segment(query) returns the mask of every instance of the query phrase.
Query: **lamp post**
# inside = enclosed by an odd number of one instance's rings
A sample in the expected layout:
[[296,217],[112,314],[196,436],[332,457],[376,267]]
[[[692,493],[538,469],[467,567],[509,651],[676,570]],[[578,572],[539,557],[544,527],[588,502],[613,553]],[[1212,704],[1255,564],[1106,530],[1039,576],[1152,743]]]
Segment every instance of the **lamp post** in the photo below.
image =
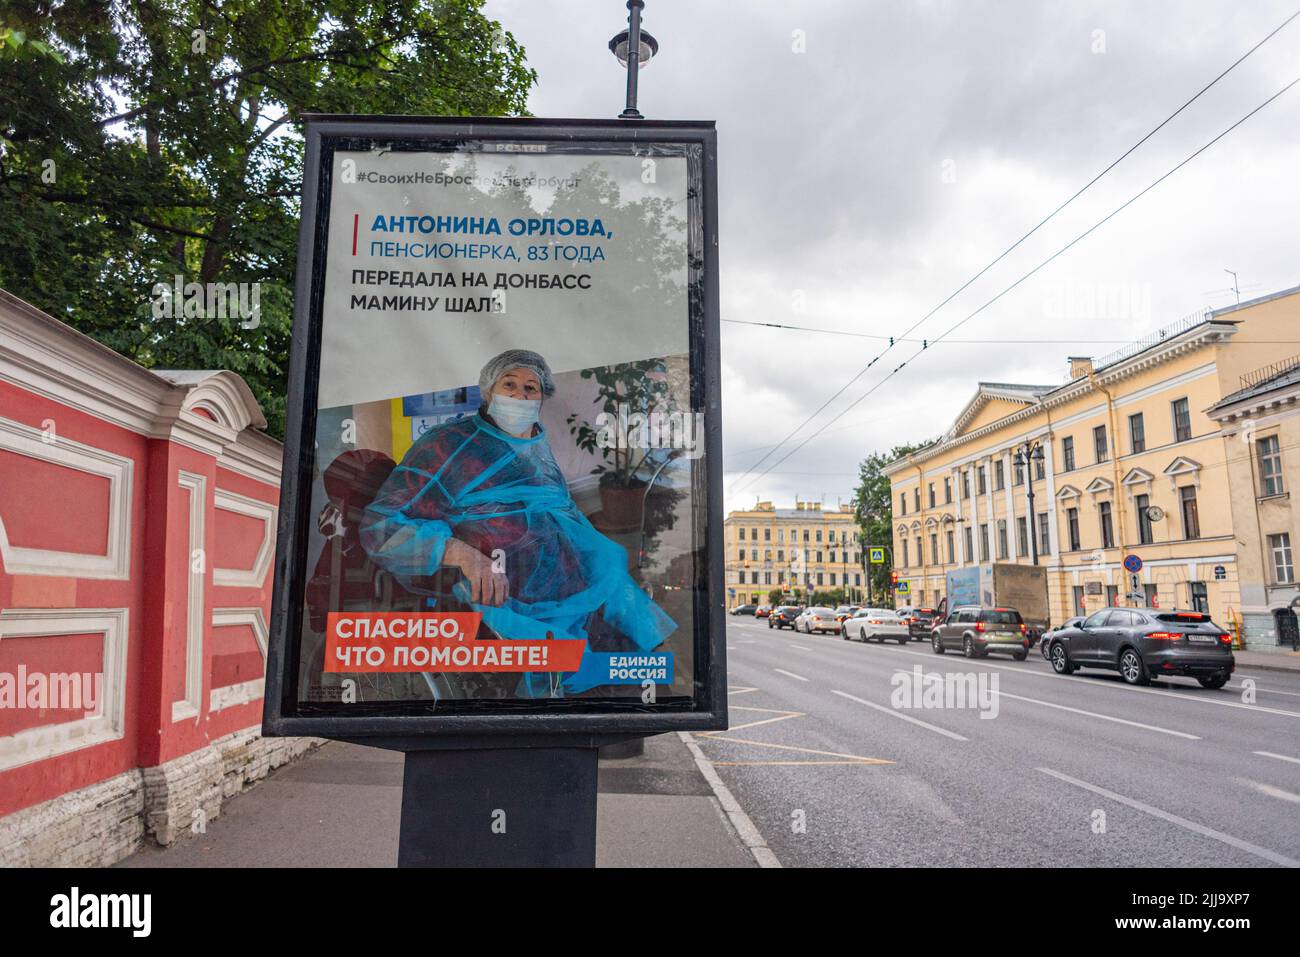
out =
[[1044,460],[1044,454],[1041,442],[1028,440],[1015,450],[1015,465],[1024,469],[1027,490],[1029,514],[1027,520],[1033,565],[1038,565],[1038,549],[1036,537],[1036,524],[1037,518],[1034,506],[1035,497],[1033,488],[1034,476],[1030,466],[1036,466]]
[[641,12],[644,7],[644,0],[628,0],[627,5],[629,12],[629,29],[622,31],[610,40],[609,49],[627,69],[626,102],[624,111],[618,117],[622,119],[644,119],[637,107],[638,83],[638,72],[641,64],[647,64],[658,51],[658,43],[653,36],[641,29]]

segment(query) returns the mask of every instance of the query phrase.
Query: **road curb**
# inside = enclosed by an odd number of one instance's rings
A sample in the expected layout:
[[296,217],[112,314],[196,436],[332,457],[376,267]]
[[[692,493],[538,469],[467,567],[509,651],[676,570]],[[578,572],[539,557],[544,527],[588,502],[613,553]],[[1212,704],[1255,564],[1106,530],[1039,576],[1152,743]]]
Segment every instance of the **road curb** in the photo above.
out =
[[767,845],[761,834],[717,773],[712,763],[694,741],[689,732],[678,732],[679,737],[691,752],[698,768],[709,784],[733,828],[760,868],[782,868],[780,861]]

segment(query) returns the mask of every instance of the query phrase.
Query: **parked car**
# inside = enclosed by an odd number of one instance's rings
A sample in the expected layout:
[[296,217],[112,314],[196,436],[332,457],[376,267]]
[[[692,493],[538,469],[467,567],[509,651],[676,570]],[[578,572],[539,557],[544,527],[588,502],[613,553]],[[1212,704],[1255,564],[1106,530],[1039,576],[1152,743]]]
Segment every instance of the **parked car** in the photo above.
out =
[[768,627],[779,629],[787,627],[793,628],[796,620],[803,610],[801,606],[793,605],[786,605],[775,608],[768,618]]
[[827,607],[813,606],[804,610],[795,621],[794,627],[796,631],[811,634],[827,631],[838,633],[840,629],[840,624],[835,618],[834,610]]
[[1151,679],[1175,675],[1193,677],[1205,688],[1216,689],[1224,686],[1235,669],[1231,635],[1204,613],[1170,610],[1108,607],[1090,615],[1076,628],[1054,635],[1048,657],[1056,673],[1069,675],[1081,667],[1117,670],[1127,684],[1146,685]]
[[756,618],[768,618],[772,610],[770,605],[759,605],[754,612]]
[[909,624],[900,617],[897,612],[891,609],[875,608],[865,608],[859,610],[850,618],[841,624],[841,635],[846,640],[858,640],[864,642],[871,639],[881,643],[886,637],[905,645],[910,639]]
[[736,607],[731,610],[731,615],[747,615],[752,616],[756,613],[757,606],[753,604],[745,604]]
[[1066,620],[1060,627],[1047,630],[1041,637],[1040,649],[1042,656],[1050,661],[1052,640],[1056,636],[1078,627],[1084,620],[1084,616],[1076,616]]
[[950,650],[960,650],[967,658],[984,657],[993,651],[1010,653],[1016,660],[1026,660],[1029,647],[1028,630],[1018,611],[1012,608],[990,608],[972,605],[955,607],[942,622],[936,623],[931,633],[932,650],[938,655]]
[[921,640],[928,639],[933,629],[938,612],[934,609],[914,606],[907,606],[897,611],[898,616],[908,624],[910,637]]
[[841,624],[850,618],[859,610],[860,606],[854,605],[840,605],[835,610],[836,620]]

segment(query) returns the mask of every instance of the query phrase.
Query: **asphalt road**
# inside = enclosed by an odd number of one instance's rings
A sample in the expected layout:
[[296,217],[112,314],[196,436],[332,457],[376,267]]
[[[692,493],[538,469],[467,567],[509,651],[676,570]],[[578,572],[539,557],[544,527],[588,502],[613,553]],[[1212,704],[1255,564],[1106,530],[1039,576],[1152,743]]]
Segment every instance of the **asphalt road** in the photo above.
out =
[[[1127,687],[1115,673],[1088,671],[1069,677],[1055,675],[1036,647],[1024,663],[1000,655],[971,661],[957,654],[935,655],[925,642],[875,644],[771,630],[763,620],[727,618],[731,730],[693,736],[778,858],[787,866],[1300,866],[1300,675],[1240,670],[1225,689],[1210,691],[1179,677],[1144,688]],[[927,673],[949,674],[985,695],[964,707],[908,706],[898,682],[921,683],[911,675],[918,665]],[[1003,888],[1016,895],[1033,895],[1036,888]]]

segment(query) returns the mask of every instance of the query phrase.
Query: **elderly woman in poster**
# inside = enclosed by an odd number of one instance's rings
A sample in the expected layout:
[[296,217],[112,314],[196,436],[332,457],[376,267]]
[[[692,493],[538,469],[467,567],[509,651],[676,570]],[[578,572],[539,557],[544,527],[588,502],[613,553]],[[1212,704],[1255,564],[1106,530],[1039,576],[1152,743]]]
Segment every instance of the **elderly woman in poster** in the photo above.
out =
[[[410,589],[429,596],[432,608],[479,611],[491,636],[505,639],[586,638],[589,650],[648,651],[661,644],[677,625],[637,585],[628,572],[626,550],[597,531],[576,506],[539,421],[542,402],[556,390],[546,359],[534,352],[512,349],[489,360],[479,376],[482,405],[476,414],[435,426],[415,442],[364,513],[361,541],[373,560]],[[512,696],[531,697],[581,692],[608,682],[585,654],[581,670],[567,675],[523,674]]]

